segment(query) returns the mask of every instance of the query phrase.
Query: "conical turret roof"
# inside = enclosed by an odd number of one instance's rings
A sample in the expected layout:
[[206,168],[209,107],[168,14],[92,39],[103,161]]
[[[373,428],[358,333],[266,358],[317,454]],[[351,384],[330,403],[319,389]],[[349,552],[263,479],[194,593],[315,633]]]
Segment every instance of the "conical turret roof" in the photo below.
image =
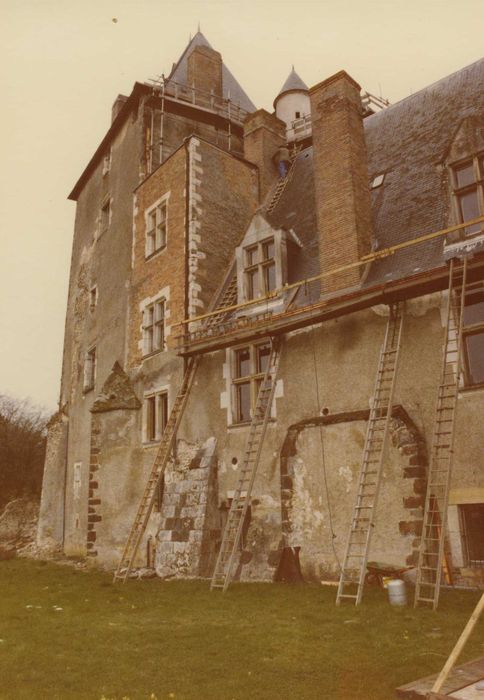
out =
[[274,101],[274,106],[278,99],[284,94],[291,91],[299,91],[308,92],[308,87],[297,73],[293,66],[291,71]]

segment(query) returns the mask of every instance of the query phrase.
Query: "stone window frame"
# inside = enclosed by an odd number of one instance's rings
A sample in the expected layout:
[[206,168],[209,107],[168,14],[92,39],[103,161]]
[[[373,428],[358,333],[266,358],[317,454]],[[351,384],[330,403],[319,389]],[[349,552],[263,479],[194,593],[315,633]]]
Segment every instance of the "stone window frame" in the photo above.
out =
[[162,296],[145,305],[142,311],[142,326],[143,336],[142,340],[143,352],[143,358],[149,357],[153,355],[166,350],[166,320],[167,316],[166,301],[165,297]]
[[[467,390],[472,389],[480,389],[484,387],[484,378],[473,380],[472,375],[473,356],[475,352],[480,357],[482,353],[480,348],[470,348],[471,339],[481,335],[481,343],[484,348],[484,281],[480,280],[472,284],[471,288],[466,290],[466,297],[464,303],[464,313],[462,321],[462,344],[461,348],[462,356],[462,363],[463,389]],[[473,318],[469,319],[465,309],[472,305],[466,303],[467,299],[472,299],[473,295],[477,295],[483,301],[477,301],[478,306],[477,311],[477,315],[481,317],[477,321],[472,313]]]
[[[169,216],[168,211],[168,206],[170,191],[161,197],[153,204],[145,210],[144,216],[145,222],[145,260],[151,259],[165,250],[166,250],[168,241],[168,220]],[[159,231],[163,230],[159,241],[157,240]],[[161,212],[164,212],[164,216],[161,220]]]
[[169,419],[169,391],[167,387],[165,387],[145,392],[143,399],[143,445],[149,446],[160,442]]
[[[264,354],[269,362],[270,352],[270,340],[260,341],[262,342],[241,345],[230,349],[231,356],[230,360],[231,368],[231,426],[243,425],[247,425],[251,422],[256,405],[259,387],[264,377],[266,365],[260,362],[259,350],[263,348],[269,351]],[[243,387],[249,387],[249,395],[250,405],[248,417],[243,416],[242,405],[243,398],[242,393]],[[248,353],[249,372],[245,374],[241,373],[240,360],[238,359],[243,352]]]
[[95,386],[97,370],[97,349],[95,345],[91,345],[86,352],[84,366],[84,371],[83,392],[87,393],[94,390]]
[[[267,295],[264,276],[265,268],[269,267],[269,262],[274,264],[274,285],[272,291],[282,288],[287,282],[288,277],[287,260],[287,244],[290,233],[282,229],[275,230],[267,226],[264,230],[248,233],[240,245],[236,249],[237,284],[238,290],[238,303],[260,299],[262,303]],[[248,274],[257,270],[259,281],[259,295],[251,297],[248,280]],[[264,258],[262,247],[272,240],[274,247],[273,258]],[[255,249],[259,251],[259,259],[250,265],[247,256],[248,252]],[[257,307],[254,303],[254,312]]]
[[[452,187],[452,208],[454,220],[458,223],[465,223],[464,213],[462,207],[462,198],[467,195],[475,192],[477,201],[478,216],[484,216],[484,150],[449,163],[451,187]],[[469,232],[464,228],[457,232],[457,236],[453,237],[449,242],[455,242],[454,238],[463,241],[484,234],[484,222],[472,225],[473,230]],[[459,182],[459,171],[464,170],[465,166],[470,166],[472,170],[473,180],[465,182]]]

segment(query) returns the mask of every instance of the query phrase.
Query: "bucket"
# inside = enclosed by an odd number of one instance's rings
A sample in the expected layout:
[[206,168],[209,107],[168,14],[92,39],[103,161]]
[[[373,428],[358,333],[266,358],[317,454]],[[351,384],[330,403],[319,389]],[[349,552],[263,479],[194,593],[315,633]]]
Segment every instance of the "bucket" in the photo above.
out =
[[391,605],[399,606],[403,606],[407,605],[405,584],[403,580],[397,579],[388,582],[387,586],[389,597],[389,601]]

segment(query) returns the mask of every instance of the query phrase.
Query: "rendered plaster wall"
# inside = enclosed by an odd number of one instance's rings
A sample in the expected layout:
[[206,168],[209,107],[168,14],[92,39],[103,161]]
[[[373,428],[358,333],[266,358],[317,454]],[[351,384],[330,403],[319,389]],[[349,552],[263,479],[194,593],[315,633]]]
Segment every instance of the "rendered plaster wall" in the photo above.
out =
[[[293,423],[321,415],[322,409],[329,416],[348,411],[368,410],[387,318],[385,307],[377,307],[286,336],[283,345],[273,419],[269,424],[251,502],[251,519],[239,574],[244,578],[273,579],[282,546],[280,452],[289,428]],[[425,487],[425,452],[429,450],[439,376],[443,335],[441,294],[408,302],[404,324],[400,364],[393,403],[404,408],[423,443],[422,449],[396,439],[387,454],[382,495],[378,509],[378,526],[370,557],[404,563],[413,557],[418,544],[422,518],[422,498]],[[219,503],[222,507],[236,487],[249,427],[231,425],[231,351],[218,351],[203,357],[180,433],[193,442],[211,434],[217,438],[219,463]],[[302,558],[306,572],[316,576],[335,574],[335,560],[328,534],[328,515],[321,469],[318,429],[305,430],[298,440],[294,510],[299,532],[304,534]],[[364,443],[365,423],[361,421],[324,428],[325,458],[331,503],[336,504],[337,550],[341,556],[345,529],[349,528],[355,485]],[[484,393],[473,392],[459,399],[459,411],[466,401],[470,408],[459,419],[456,441],[456,462],[451,487],[484,487],[484,461],[478,417],[484,409]],[[395,434],[401,429],[394,425]]]
[[[95,500],[95,505],[92,509],[95,519],[91,518],[87,535],[88,543],[93,545],[89,548],[91,555],[95,555],[96,562],[107,567],[115,567],[118,563],[130,529],[133,523],[141,495],[147,482],[151,464],[140,443],[133,440],[138,431],[140,420],[140,410],[118,410],[93,415],[96,427],[99,431],[99,436],[96,468],[90,482],[90,498]],[[138,553],[137,564],[145,567],[147,559],[146,551],[142,546]],[[157,517],[153,517],[146,535],[155,534]]]
[[[140,121],[133,112],[112,142],[110,170],[103,174],[103,160],[99,163],[81,192],[77,204],[65,338],[61,405],[66,407],[70,426],[67,456],[65,530],[65,552],[69,555],[84,555],[86,550],[87,514],[91,415],[90,409],[96,395],[116,360],[123,364],[126,334],[127,288],[131,265],[132,213],[132,192],[138,181],[140,162]],[[87,351],[96,346],[96,376],[94,390],[84,393],[84,364]],[[100,209],[110,199],[110,221],[106,230],[101,230]],[[93,286],[97,286],[97,302],[94,309],[90,310],[89,291]]]

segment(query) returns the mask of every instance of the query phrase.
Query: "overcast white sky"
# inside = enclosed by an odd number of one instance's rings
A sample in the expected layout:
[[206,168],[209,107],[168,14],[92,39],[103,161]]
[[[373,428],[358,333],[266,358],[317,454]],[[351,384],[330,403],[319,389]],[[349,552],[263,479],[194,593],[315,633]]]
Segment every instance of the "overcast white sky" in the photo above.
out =
[[2,23],[0,31],[0,68],[2,83],[0,209],[0,391],[55,409],[59,390],[64,323],[75,205],[65,199],[109,126],[112,102],[118,93],[128,94],[136,80],[142,81],[169,71],[200,22],[202,31],[258,107],[272,110],[272,102],[293,64],[309,87],[344,67],[366,90],[396,101],[481,57],[484,32],[484,0],[203,0],[0,0]]

